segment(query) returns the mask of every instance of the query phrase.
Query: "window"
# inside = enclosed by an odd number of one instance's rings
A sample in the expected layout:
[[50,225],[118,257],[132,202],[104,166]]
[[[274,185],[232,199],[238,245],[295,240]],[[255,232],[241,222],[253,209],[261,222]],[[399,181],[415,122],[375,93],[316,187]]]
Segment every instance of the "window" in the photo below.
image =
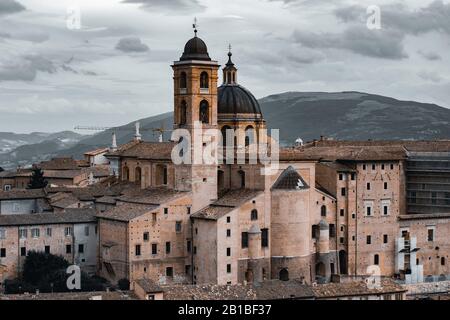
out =
[[255,129],[251,126],[247,126],[245,130],[245,146],[249,146],[255,144],[256,140],[255,138],[256,134]]
[[40,234],[40,229],[38,228],[33,228],[31,229],[32,237],[35,238],[39,238]]
[[340,209],[340,215],[342,218],[345,214],[345,210],[344,209]]
[[382,170],[385,170],[385,164],[382,164],[381,167]]
[[181,125],[185,125],[187,121],[187,105],[186,101],[183,100],[181,103],[179,111],[179,124]]
[[371,216],[372,214],[371,209],[373,209],[369,206],[367,206],[366,209],[366,214],[367,216]]
[[231,221],[231,217],[228,216],[227,219],[227,223],[230,223]]
[[345,241],[344,237],[340,237],[340,244],[344,244],[344,239]]
[[366,238],[366,242],[367,244],[371,244],[371,237],[369,234]]
[[446,260],[445,262],[445,257],[441,257],[441,265],[444,266],[445,266]]
[[168,208],[164,208],[164,214],[167,215],[168,213]]
[[266,228],[262,229],[261,230],[261,243],[262,247],[268,247],[269,245],[269,236],[268,231],[270,231]]
[[341,172],[339,175],[339,180],[342,181],[343,179],[343,175]]
[[227,264],[227,273],[231,273],[231,264]]
[[372,164],[372,170],[376,170],[376,165],[374,164]]
[[258,218],[258,211],[255,209],[254,208],[251,212],[251,220],[257,220]]
[[364,212],[365,210],[365,215],[368,216],[372,216],[373,212],[373,201],[365,201],[364,204],[365,209]]
[[45,246],[44,250],[46,254],[50,254],[50,246],[46,245],[48,246]]
[[312,239],[317,239],[317,235],[319,231],[319,229],[318,225],[312,225],[311,230]]
[[180,89],[186,89],[187,87],[187,76],[186,71],[185,73],[184,71],[180,73],[180,84],[179,82]]
[[166,254],[170,254],[171,250],[171,242],[166,242]]
[[341,225],[340,231],[343,232],[345,231],[345,225]]
[[187,247],[187,252],[190,253],[191,251],[192,244],[190,240],[187,240],[187,245],[186,243]]
[[227,237],[231,237],[231,229],[227,229],[226,232]]
[[191,207],[187,207],[187,214],[190,215],[191,213]]
[[173,267],[166,267],[166,276],[169,277],[173,277]]
[[322,205],[321,208],[321,216],[324,217],[326,216],[327,210],[326,206],[324,205]]
[[329,237],[334,237],[336,236],[336,232],[335,225],[333,224],[329,224]]
[[[20,239],[26,239],[27,237],[27,229],[19,229],[19,235]],[[0,232],[0,240],[1,238],[1,230]]]
[[366,170],[366,164],[363,164],[363,170]]
[[226,250],[226,254],[227,256],[231,256],[231,248],[228,247]]
[[371,190],[371,185],[369,181],[366,186],[367,190]]
[[20,250],[20,255],[22,256],[26,256],[26,247],[21,247]]
[[71,245],[66,245],[66,254],[71,254],[72,250],[72,249]]
[[12,188],[12,186],[10,185],[5,185],[4,187],[4,191],[10,191]]
[[149,232],[144,232],[143,235],[143,241],[149,241]]
[[0,258],[5,258],[6,256],[6,248],[0,248]]
[[157,222],[157,214],[158,213],[154,212],[152,214],[152,222],[155,223]]
[[200,76],[200,87],[201,89],[205,89],[209,88],[209,86],[208,73],[206,72],[202,72]]
[[78,247],[78,253],[84,253],[84,244],[79,244]]
[[152,245],[152,255],[156,255],[157,253],[157,245],[158,244],[154,243]]
[[388,183],[386,182],[384,182],[384,189],[387,190],[388,188]]
[[346,188],[341,188],[341,196],[345,196],[346,194]]
[[430,242],[434,241],[434,228],[428,228],[427,235],[428,235],[427,240]]
[[197,254],[197,248],[195,245],[193,248],[193,253],[194,255]]
[[388,206],[384,205],[383,206],[383,213],[384,215],[388,215]]
[[390,169],[393,170],[394,168],[394,164],[390,164]]
[[52,228],[48,227],[47,229],[46,227],[46,233],[47,237],[52,237]]
[[180,221],[176,221],[175,226],[175,231],[178,233],[182,231],[182,222]]
[[185,265],[185,273],[186,275],[190,275],[191,273],[191,265]]
[[89,226],[85,226],[84,230],[85,236],[89,236],[90,232],[90,230]]
[[244,248],[248,248],[248,233],[246,232],[242,232],[241,237],[241,247]]
[[376,254],[374,256],[374,265],[379,265],[379,256],[380,255]]
[[73,232],[73,231],[72,227],[65,227],[65,236],[72,236]]
[[123,167],[122,180],[127,181],[129,180],[129,168],[126,166]]
[[351,173],[351,180],[355,180],[356,178],[356,174],[355,173]]
[[199,115],[199,121],[202,123],[209,123],[209,105],[207,101],[206,100],[202,100],[200,104]]
[[388,243],[388,235],[386,234],[384,235],[383,236],[383,243],[386,243],[384,244]]
[[381,203],[381,211],[384,216],[390,215],[389,214],[390,204],[390,200],[382,200]]
[[137,245],[135,245],[135,254],[136,256],[140,256],[141,254],[141,245],[139,244]]
[[245,188],[245,172],[243,170],[239,170],[238,172],[240,179],[240,188]]

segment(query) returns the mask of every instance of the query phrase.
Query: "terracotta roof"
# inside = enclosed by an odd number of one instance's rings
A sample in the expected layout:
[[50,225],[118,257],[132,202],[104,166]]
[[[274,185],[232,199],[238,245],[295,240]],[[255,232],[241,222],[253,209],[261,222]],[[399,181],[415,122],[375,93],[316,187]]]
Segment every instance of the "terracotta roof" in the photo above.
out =
[[139,204],[154,205],[159,205],[167,202],[187,194],[187,192],[178,191],[164,187],[151,187],[153,188],[141,189],[139,188],[135,189],[130,189],[124,192],[124,195],[120,196],[115,199],[122,202]]
[[291,166],[288,167],[288,168],[284,170],[278,178],[277,180],[272,187],[272,189],[296,190],[310,189],[309,188],[309,186],[297,171]]
[[54,158],[48,161],[41,162],[41,163],[37,165],[40,168],[44,170],[74,170],[79,169],[77,162],[72,158],[66,157],[62,157],[60,158]]
[[371,288],[369,289],[365,281],[355,281],[340,283],[334,283],[322,284],[312,287],[314,294],[318,299],[323,298],[332,298],[354,296],[369,295],[373,295],[391,293],[400,293],[408,291],[401,285],[391,279],[386,278],[381,280],[381,284],[379,287]]
[[201,219],[217,220],[241,205],[246,202],[254,198],[264,191],[245,189],[238,189],[229,191],[212,204],[198,211],[191,215],[191,217]]
[[90,156],[94,156],[104,153],[108,152],[109,149],[107,148],[101,148],[93,150],[83,153],[85,154],[84,155]]
[[55,201],[51,201],[51,206],[56,208],[60,208],[64,209],[69,207],[79,202],[78,198],[75,197],[71,195],[66,195],[66,196],[62,198]]
[[135,281],[146,293],[156,293],[163,292],[163,289],[157,284],[153,281],[148,279],[139,279]]
[[127,222],[145,214],[152,211],[159,206],[142,205],[138,204],[124,203],[126,204],[121,204],[114,207],[108,210],[103,212],[97,213],[97,217],[110,220],[114,220],[118,221]]
[[252,287],[238,284],[236,285],[221,285],[210,284],[206,285],[182,285],[164,286],[164,299],[167,300],[256,300],[256,294]]
[[122,292],[124,291],[96,292],[78,292],[56,293],[40,293],[37,295],[33,293],[27,294],[14,294],[4,295],[0,294],[0,300],[64,300],[92,300],[98,297],[101,297],[101,300],[135,300],[139,299],[130,291]]
[[176,144],[175,142],[147,142],[141,141],[139,142],[133,141],[119,148],[118,151],[108,153],[107,156],[112,156],[129,157],[141,159],[167,160],[171,160],[171,156],[172,150]]
[[346,164],[334,161],[327,161],[325,162],[319,162],[318,165],[322,165],[333,169],[337,172],[355,172],[357,171]]
[[263,282],[253,285],[255,292],[256,290],[257,299],[262,300],[290,299],[310,299],[314,297],[314,293],[310,286],[301,283],[300,281],[296,280],[283,281],[279,280],[267,280]]
[[75,170],[44,170],[44,177],[47,178],[51,178],[68,179],[72,179],[76,177],[84,174],[82,170],[81,169],[77,169]]
[[96,203],[111,204],[116,204],[116,200],[115,197],[109,196],[103,196],[103,197],[96,199]]
[[0,215],[0,226],[10,226],[33,225],[56,224],[86,223],[95,221],[95,209],[68,209],[63,213],[51,213],[29,214],[4,215]]
[[32,199],[45,198],[46,196],[45,191],[42,189],[14,189],[10,191],[0,191],[0,200],[25,199]]

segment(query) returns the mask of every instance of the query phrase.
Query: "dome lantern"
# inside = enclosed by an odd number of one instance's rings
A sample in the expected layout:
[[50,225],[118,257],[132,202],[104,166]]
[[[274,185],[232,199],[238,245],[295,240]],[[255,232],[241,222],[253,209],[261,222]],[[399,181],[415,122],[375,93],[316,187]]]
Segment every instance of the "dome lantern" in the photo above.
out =
[[231,50],[231,43],[229,46],[228,59],[228,61],[223,69],[223,84],[226,85],[236,85],[237,83],[237,69],[231,59],[232,55]]

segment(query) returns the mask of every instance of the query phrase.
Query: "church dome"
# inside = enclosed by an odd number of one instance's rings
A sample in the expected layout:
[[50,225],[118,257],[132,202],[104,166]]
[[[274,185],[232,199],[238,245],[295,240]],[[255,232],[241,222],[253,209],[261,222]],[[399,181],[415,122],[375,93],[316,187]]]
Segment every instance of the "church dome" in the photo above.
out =
[[252,93],[242,86],[235,84],[222,84],[218,89],[218,113],[221,114],[262,114],[260,106],[258,102]]
[[192,38],[185,44],[184,51],[180,59],[180,61],[191,60],[196,60],[211,61],[211,58],[209,56],[206,44],[203,40],[196,36]]

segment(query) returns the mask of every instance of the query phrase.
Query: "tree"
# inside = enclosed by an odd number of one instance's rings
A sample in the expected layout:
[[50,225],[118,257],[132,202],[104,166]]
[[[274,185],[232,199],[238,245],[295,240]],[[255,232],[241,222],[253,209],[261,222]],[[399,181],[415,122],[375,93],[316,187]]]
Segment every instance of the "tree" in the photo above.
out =
[[28,283],[34,285],[38,285],[45,281],[49,283],[52,281],[50,279],[54,277],[61,271],[65,271],[69,265],[69,262],[65,259],[63,257],[36,251],[29,251],[24,263],[23,270],[23,280]]
[[48,183],[45,179],[44,176],[44,172],[39,168],[35,166],[34,166],[32,170],[32,174],[30,182],[28,185],[28,188],[31,189],[41,189],[46,187]]

